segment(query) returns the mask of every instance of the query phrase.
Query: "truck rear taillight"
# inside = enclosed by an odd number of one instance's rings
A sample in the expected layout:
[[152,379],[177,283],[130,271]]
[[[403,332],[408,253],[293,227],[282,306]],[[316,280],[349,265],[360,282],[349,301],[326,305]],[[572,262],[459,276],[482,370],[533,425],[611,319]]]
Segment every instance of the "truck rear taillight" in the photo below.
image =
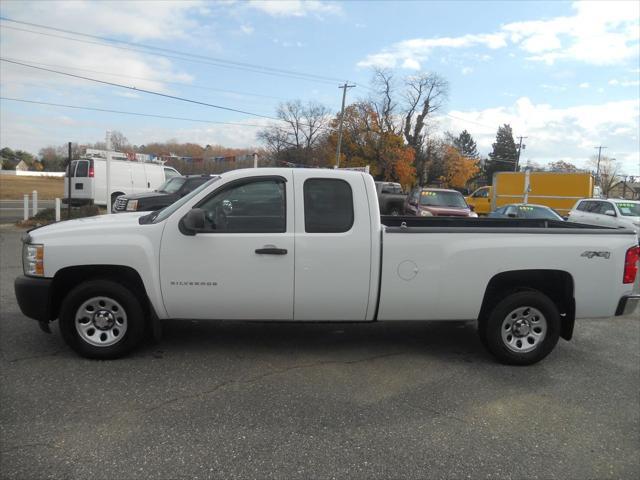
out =
[[91,178],[95,177],[94,176],[94,168],[95,167],[91,166],[89,168],[88,176]]
[[623,279],[623,284],[634,284],[638,270],[638,263],[640,256],[640,246],[636,246],[628,249],[626,253],[624,270]]

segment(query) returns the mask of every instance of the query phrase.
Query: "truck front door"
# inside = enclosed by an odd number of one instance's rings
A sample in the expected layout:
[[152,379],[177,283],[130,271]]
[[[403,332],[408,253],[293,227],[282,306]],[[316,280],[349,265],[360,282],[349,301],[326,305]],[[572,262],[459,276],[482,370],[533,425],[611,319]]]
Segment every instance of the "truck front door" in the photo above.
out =
[[179,215],[170,217],[163,233],[160,256],[160,271],[162,294],[168,315],[172,318],[261,320],[291,320],[293,316],[294,238],[293,196],[292,173],[283,169],[282,175],[249,177],[222,185],[195,207],[205,209],[207,231],[193,236],[183,234],[179,228]]

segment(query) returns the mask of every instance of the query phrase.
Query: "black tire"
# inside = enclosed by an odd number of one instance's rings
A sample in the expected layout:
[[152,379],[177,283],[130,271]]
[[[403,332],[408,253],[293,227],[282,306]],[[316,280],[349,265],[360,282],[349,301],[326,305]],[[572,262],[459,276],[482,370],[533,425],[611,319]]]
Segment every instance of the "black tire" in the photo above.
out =
[[[64,299],[61,306],[59,318],[59,325],[61,334],[66,343],[76,352],[82,356],[95,359],[115,359],[125,355],[138,345],[143,336],[145,325],[144,311],[138,299],[127,287],[110,280],[97,279],[84,282],[71,290]],[[83,338],[76,326],[76,314],[85,303],[99,297],[103,297],[113,300],[118,312],[124,313],[125,325],[123,334],[117,339],[112,335],[114,343],[100,346],[93,345]],[[98,328],[93,328],[96,339],[104,332]],[[87,324],[96,321],[87,317]],[[109,331],[119,330],[112,327]],[[114,327],[119,326],[114,323]]]
[[[509,294],[495,305],[485,319],[481,319],[479,323],[479,332],[483,345],[502,363],[512,365],[530,365],[538,362],[544,358],[553,350],[559,339],[561,328],[561,320],[559,311],[554,302],[541,292],[534,290],[526,290]],[[533,332],[538,329],[540,333]],[[517,326],[518,321],[522,323]]]

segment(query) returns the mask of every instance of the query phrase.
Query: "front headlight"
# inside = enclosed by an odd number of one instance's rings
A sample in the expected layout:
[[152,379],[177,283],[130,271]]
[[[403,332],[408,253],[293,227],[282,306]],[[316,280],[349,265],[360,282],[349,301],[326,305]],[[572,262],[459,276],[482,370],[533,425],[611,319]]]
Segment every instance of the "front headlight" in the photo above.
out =
[[470,212],[469,217],[474,218],[478,218],[478,214],[474,212]]
[[420,212],[420,216],[425,217],[429,217],[434,215],[430,212],[431,211],[426,210],[421,210]]
[[138,204],[138,200],[129,200],[127,204],[126,209],[128,211],[136,211],[137,209]]
[[44,276],[44,246],[40,244],[23,244],[23,271],[25,275],[36,276]]

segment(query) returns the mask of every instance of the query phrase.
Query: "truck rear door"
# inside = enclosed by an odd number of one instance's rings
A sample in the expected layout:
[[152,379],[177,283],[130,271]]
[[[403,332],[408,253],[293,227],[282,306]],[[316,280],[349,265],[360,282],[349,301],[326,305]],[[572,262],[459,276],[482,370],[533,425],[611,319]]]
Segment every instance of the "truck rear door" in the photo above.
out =
[[372,228],[364,176],[355,174],[338,177],[328,172],[301,169],[293,171],[295,182],[295,244],[294,319],[300,321],[326,320],[339,321],[361,321],[366,319],[369,299],[372,260],[371,256]]
[[[92,162],[88,159],[72,160],[70,171],[68,168],[66,176],[67,178],[71,175],[71,199],[86,200],[93,198],[92,184],[93,178],[93,173]],[[64,193],[66,198],[68,198],[68,180],[65,178],[64,187]]]

